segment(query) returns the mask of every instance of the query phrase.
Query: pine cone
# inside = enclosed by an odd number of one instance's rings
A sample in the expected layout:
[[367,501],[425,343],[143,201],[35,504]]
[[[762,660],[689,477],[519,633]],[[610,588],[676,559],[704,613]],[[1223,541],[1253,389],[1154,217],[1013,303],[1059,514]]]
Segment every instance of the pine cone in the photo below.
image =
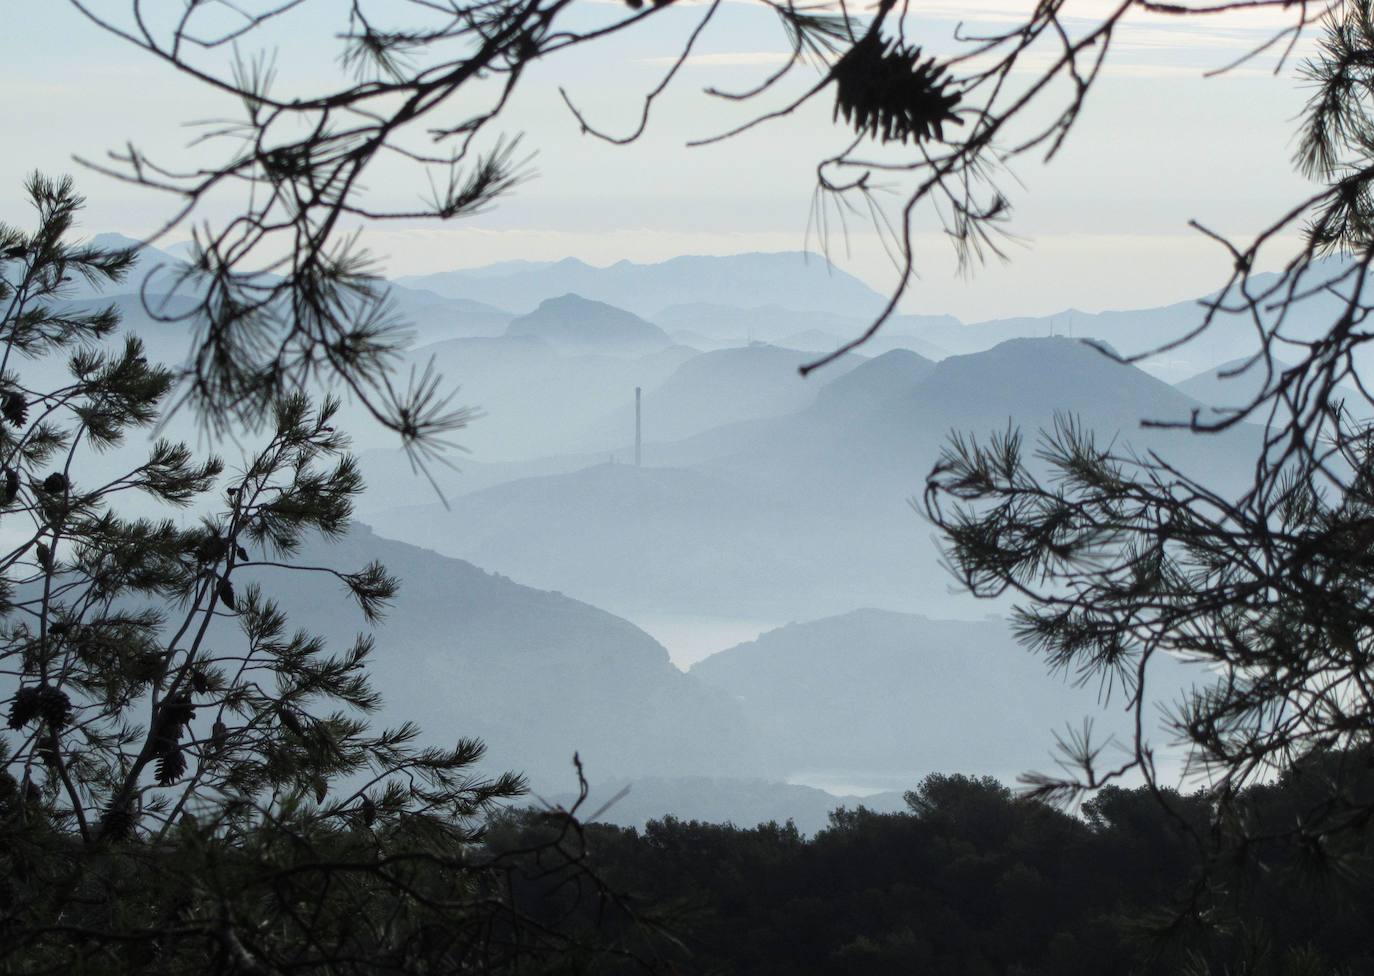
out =
[[279,711],[279,717],[282,725],[299,737],[304,733],[299,720],[289,708],[282,707]]
[[13,502],[18,496],[20,482],[18,474],[14,469],[7,467],[4,470],[3,493],[0,497],[0,502],[7,506]]
[[65,727],[71,716],[71,701],[67,694],[58,688],[47,686],[41,686],[39,690],[40,694],[39,710],[42,716],[48,723],[51,728],[55,730]]
[[369,827],[375,822],[377,813],[374,802],[365,794],[361,800],[360,806],[364,824]]
[[860,135],[867,134],[888,142],[943,140],[944,123],[964,124],[954,111],[960,102],[961,92],[948,90],[949,79],[945,77],[945,67],[936,65],[934,57],[921,62],[921,48],[907,46],[898,41],[884,42],[875,30],[857,42],[832,68],[837,91],[834,115],[837,120],[841,115]]
[[0,399],[0,415],[13,426],[22,428],[26,424],[28,406],[22,394],[14,391],[6,391]]
[[154,746],[157,753],[168,753],[177,748],[185,728],[195,717],[195,708],[191,701],[189,693],[183,693],[175,697],[167,699],[159,711]]
[[158,786],[168,786],[179,780],[185,772],[187,766],[184,754],[179,745],[159,755],[155,767],[155,775]]
[[196,555],[200,563],[215,563],[222,559],[228,550],[228,543],[222,538],[217,535],[208,535],[196,549]]
[[45,571],[51,572],[53,565],[52,554],[50,548],[42,542],[38,542],[35,547],[38,561]]
[[68,481],[65,475],[60,472],[54,472],[47,477],[42,483],[43,490],[51,494],[58,494],[64,492],[68,486]]
[[228,732],[227,726],[221,721],[217,719],[212,728],[211,744],[217,752],[223,749],[227,742]]
[[228,578],[221,578],[217,590],[220,601],[233,610],[237,609],[234,587]]
[[12,701],[8,723],[8,727],[13,730],[18,730],[40,714],[42,706],[42,697],[41,688],[37,686],[31,686],[18,689]]
[[126,805],[117,807],[113,806],[107,807],[102,813],[100,821],[100,832],[102,837],[111,841],[117,842],[127,839],[132,832],[133,824],[133,817],[130,808]]

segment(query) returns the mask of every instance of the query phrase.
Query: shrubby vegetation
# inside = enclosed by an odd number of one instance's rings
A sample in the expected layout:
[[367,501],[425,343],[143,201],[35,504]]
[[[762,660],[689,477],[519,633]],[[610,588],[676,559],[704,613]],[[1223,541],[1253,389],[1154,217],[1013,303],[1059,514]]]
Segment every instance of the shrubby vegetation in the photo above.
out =
[[[897,972],[968,976],[1084,976],[1088,974],[1243,974],[1287,976],[1374,972],[1374,952],[1366,928],[1374,903],[1374,885],[1366,874],[1333,871],[1329,852],[1282,836],[1249,852],[1248,858],[1211,866],[1205,877],[1187,826],[1197,830],[1213,816],[1206,794],[1173,795],[1167,808],[1146,788],[1107,787],[1073,815],[1037,801],[1023,800],[994,779],[936,774],[907,795],[909,812],[836,811],[828,828],[807,840],[791,825],[766,824],[752,829],[665,819],[642,830],[590,827],[587,845],[595,870],[677,918],[677,972],[866,976]],[[1323,796],[1333,775],[1363,770],[1358,789],[1365,800],[1374,794],[1374,773],[1355,755],[1330,753],[1289,771],[1280,782],[1248,789],[1239,806],[1257,827],[1285,825]],[[1338,840],[1344,853],[1366,860],[1373,836],[1367,826]],[[511,824],[499,837],[539,836],[538,828]]]

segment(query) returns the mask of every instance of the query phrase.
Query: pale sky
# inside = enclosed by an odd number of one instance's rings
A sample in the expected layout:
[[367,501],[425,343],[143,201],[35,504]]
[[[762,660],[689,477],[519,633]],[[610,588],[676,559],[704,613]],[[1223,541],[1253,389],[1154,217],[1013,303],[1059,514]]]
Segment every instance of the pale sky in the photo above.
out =
[[[1270,57],[1221,77],[1203,78],[1273,30],[1278,13],[1199,20],[1138,19],[1119,36],[1110,63],[1066,149],[1047,167],[1026,156],[1014,165],[1012,230],[1025,240],[1008,266],[991,265],[961,280],[937,225],[927,218],[916,241],[921,277],[903,305],[908,312],[951,313],[967,321],[999,316],[1149,306],[1194,297],[1213,288],[1229,266],[1223,251],[1186,227],[1190,217],[1228,233],[1252,233],[1311,190],[1290,168],[1293,124],[1305,97],[1292,68],[1275,78]],[[595,123],[617,131],[633,126],[642,92],[653,86],[700,6],[669,10],[643,30],[556,60],[533,73],[509,114],[509,130],[526,132],[525,145],[537,152],[537,176],[488,214],[454,224],[418,223],[367,230],[367,240],[393,273],[424,273],[511,259],[658,260],[680,254],[817,248],[806,235],[816,160],[843,144],[844,133],[831,125],[827,94],[810,109],[718,146],[687,150],[685,141],[720,131],[741,117],[736,108],[701,94],[703,87],[744,88],[773,68],[786,43],[771,16],[744,2],[729,4],[659,107],[644,140],[625,149],[582,137],[556,90],[562,83]],[[64,2],[18,5],[0,39],[0,119],[7,134],[0,158],[0,220],[27,222],[18,188],[27,171],[73,172],[90,201],[83,228],[146,235],[170,212],[170,201],[78,168],[71,156],[98,157],[130,140],[167,160],[186,159],[192,120],[224,114],[229,109],[171,71],[88,24]],[[343,3],[309,3],[275,36],[283,88],[328,83]],[[960,18],[983,28],[1008,23],[1022,4],[1014,0],[920,3],[911,27],[932,51],[952,51],[951,34]],[[848,242],[831,241],[835,262],[882,289],[893,274],[869,228],[857,222]],[[397,166],[376,172],[371,188],[379,200],[406,206],[426,187],[416,171]],[[112,12],[127,9],[127,0],[93,3]],[[1102,9],[1101,0],[1083,0],[1083,15]]]

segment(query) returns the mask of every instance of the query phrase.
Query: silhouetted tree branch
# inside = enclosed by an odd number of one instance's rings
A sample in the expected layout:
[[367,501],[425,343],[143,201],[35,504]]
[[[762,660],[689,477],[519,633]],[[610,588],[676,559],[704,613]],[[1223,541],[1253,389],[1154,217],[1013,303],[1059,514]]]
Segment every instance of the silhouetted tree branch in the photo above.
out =
[[[1177,469],[1159,456],[1099,445],[1082,423],[1066,417],[1031,450],[1014,431],[985,440],[955,437],[927,479],[924,510],[944,534],[948,564],[960,582],[976,595],[1012,594],[1020,599],[1015,619],[1021,639],[1056,669],[1123,689],[1138,721],[1132,755],[1118,769],[1099,770],[1088,737],[1065,743],[1067,774],[1029,778],[1035,794],[1068,802],[1128,774],[1139,774],[1162,797],[1155,758],[1142,733],[1158,664],[1172,657],[1205,663],[1207,679],[1170,710],[1172,730],[1207,798],[1211,823],[1193,830],[1195,843],[1214,866],[1283,838],[1337,872],[1359,869],[1359,847],[1336,839],[1369,823],[1374,804],[1359,784],[1374,756],[1374,695],[1370,675],[1374,619],[1374,426],[1369,423],[1368,274],[1374,255],[1368,192],[1374,169],[1369,81],[1374,60],[1374,24],[1369,3],[1349,3],[1335,11],[1320,51],[1303,69],[1315,87],[1300,128],[1295,162],[1304,173],[1326,184],[1245,244],[1209,232],[1231,255],[1234,270],[1224,288],[1201,304],[1198,327],[1163,348],[1182,346],[1223,322],[1244,322],[1254,331],[1254,354],[1231,372],[1256,371],[1260,389],[1232,408],[1195,412],[1188,422],[1144,418],[1145,426],[1184,428],[1200,435],[1251,432],[1258,445],[1252,476],[1240,489],[1223,489]],[[1287,823],[1256,818],[1243,800],[1247,789],[1298,769],[1309,771],[1304,804]],[[1259,273],[1261,251],[1299,230],[1303,245],[1276,275]],[[1202,878],[1190,903],[1195,909],[1208,890]]]
[[[315,375],[337,380],[424,460],[472,416],[452,406],[435,376],[399,391],[385,377],[397,347],[394,318],[366,255],[341,230],[341,221],[425,216],[450,220],[476,213],[516,186],[529,171],[516,139],[499,133],[503,113],[530,66],[664,18],[672,1],[571,8],[568,0],[485,0],[440,5],[419,0],[374,7],[355,0],[336,6],[340,60],[352,78],[333,87],[328,79],[308,92],[280,92],[270,58],[246,52],[270,42],[275,25],[307,4],[275,0],[231,7],[194,3],[176,14],[133,0],[122,17],[82,0],[71,1],[91,22],[209,88],[239,100],[241,117],[207,129],[200,143],[212,158],[198,166],[168,165],[128,146],[97,169],[172,195],[180,203],[164,227],[191,226],[197,251],[191,269],[169,287],[200,298],[185,318],[198,328],[184,399],[213,424],[262,421],[278,394]],[[1008,160],[1037,149],[1052,158],[1077,121],[1124,18],[1133,11],[1211,18],[1279,8],[1293,19],[1269,43],[1290,42],[1325,9],[1275,0],[1191,5],[1124,0],[1084,19],[1069,16],[1065,0],[1037,4],[1024,20],[994,33],[949,37],[953,54],[932,58],[909,33],[918,9],[884,0],[872,7],[838,2],[813,5],[757,0],[776,16],[791,54],[777,71],[746,92],[706,91],[723,100],[761,105],[753,120],[695,143],[717,142],[789,115],[818,98],[833,98],[841,150],[819,162],[812,221],[825,241],[852,216],[873,220],[900,272],[887,307],[862,336],[803,368],[807,373],[869,339],[892,312],[916,272],[910,240],[927,219],[943,227],[964,266],[999,255],[1012,203],[997,183]],[[678,58],[645,99],[639,123],[623,136],[604,132],[577,104],[575,85],[561,90],[583,133],[624,144],[647,136],[656,100],[676,79],[702,33],[726,14],[713,2],[684,20]],[[391,211],[368,203],[365,175],[389,157],[404,160],[428,176],[435,193],[419,207]],[[889,214],[878,195],[879,179],[899,183],[902,205]],[[203,218],[209,200],[228,198],[234,216],[221,222]],[[1049,121],[1027,122],[1033,109]]]

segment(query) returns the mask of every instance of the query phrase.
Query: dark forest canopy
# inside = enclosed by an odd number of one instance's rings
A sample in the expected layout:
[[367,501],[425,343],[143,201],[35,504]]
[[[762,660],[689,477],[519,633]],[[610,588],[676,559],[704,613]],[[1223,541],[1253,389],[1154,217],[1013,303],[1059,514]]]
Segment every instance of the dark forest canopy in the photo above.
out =
[[[879,814],[861,808],[835,812],[827,829],[807,840],[791,825],[767,824],[751,829],[670,819],[652,822],[642,831],[593,826],[588,833],[588,854],[598,870],[654,907],[676,909],[682,947],[665,955],[678,972],[858,976],[902,972],[965,976],[1088,976],[1092,974],[1305,976],[1369,972],[1374,966],[1367,921],[1374,908],[1374,881],[1334,870],[1321,849],[1284,839],[1259,846],[1247,861],[1213,867],[1213,880],[1228,882],[1209,889],[1192,914],[1178,914],[1180,896],[1199,880],[1199,866],[1183,825],[1200,827],[1212,816],[1206,794],[1172,795],[1172,814],[1146,789],[1105,788],[1075,816],[1037,802],[1019,799],[994,779],[937,774],[906,795],[908,812]],[[1353,763],[1361,769],[1359,792],[1367,798],[1374,789],[1374,774],[1359,756],[1328,754],[1291,771],[1280,782],[1247,790],[1240,805],[1254,820],[1277,825],[1302,814],[1337,768]],[[1366,826],[1338,841],[1348,854],[1366,857],[1374,837]],[[494,844],[540,834],[517,818],[493,833]]]

